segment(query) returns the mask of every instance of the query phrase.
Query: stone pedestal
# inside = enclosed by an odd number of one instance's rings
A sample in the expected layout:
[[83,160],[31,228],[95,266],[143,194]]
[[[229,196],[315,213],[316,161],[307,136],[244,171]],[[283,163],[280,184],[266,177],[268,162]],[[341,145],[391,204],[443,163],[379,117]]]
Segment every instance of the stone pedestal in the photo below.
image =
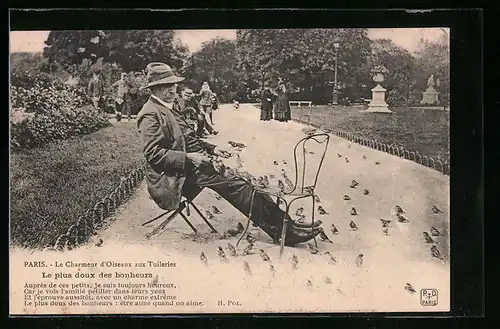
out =
[[364,112],[374,112],[391,113],[393,112],[388,109],[388,105],[385,101],[385,95],[386,89],[384,88],[379,84],[377,84],[377,86],[372,89],[372,100],[369,104],[369,105],[368,109]]
[[435,105],[439,104],[438,96],[439,92],[436,91],[433,87],[429,87],[426,91],[423,92],[422,96],[423,96],[421,101],[419,102],[422,104]]

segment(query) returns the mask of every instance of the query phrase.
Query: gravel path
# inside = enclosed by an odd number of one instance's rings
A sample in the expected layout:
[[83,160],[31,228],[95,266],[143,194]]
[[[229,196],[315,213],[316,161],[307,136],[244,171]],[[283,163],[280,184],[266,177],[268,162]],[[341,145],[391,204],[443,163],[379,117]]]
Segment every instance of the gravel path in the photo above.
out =
[[[317,311],[443,311],[449,309],[449,264],[448,260],[449,238],[448,230],[449,178],[439,173],[414,163],[331,136],[329,147],[317,187],[322,206],[329,214],[315,216],[321,219],[333,243],[318,242],[321,254],[311,255],[305,246],[286,248],[284,258],[278,261],[279,247],[272,244],[257,228],[251,230],[260,237],[256,248],[265,250],[273,261],[276,273],[273,279],[268,264],[262,261],[258,253],[247,256],[230,257],[229,263],[222,263],[217,256],[217,245],[236,244],[236,238],[222,241],[213,236],[207,236],[209,229],[192,209],[191,220],[206,239],[199,240],[180,217],[174,219],[164,231],[149,240],[144,237],[161,221],[141,227],[142,223],[162,213],[149,197],[144,182],[131,200],[120,208],[112,224],[96,237],[104,239],[104,245],[120,245],[150,251],[150,257],[162,256],[182,262],[178,271],[167,274],[177,278],[178,285],[190,285],[192,289],[183,288],[185,296],[194,296],[205,301],[204,308],[193,307],[189,311],[219,312],[244,310],[251,312],[280,311],[284,312]],[[243,169],[257,176],[266,174],[278,177],[282,167],[293,180],[293,148],[296,142],[305,136],[301,130],[305,127],[297,123],[260,122],[258,108],[243,104],[236,113],[228,104],[214,113],[215,128],[220,131],[219,135],[209,137],[207,141],[226,146],[229,140],[241,142],[247,145],[240,154],[243,161]],[[206,189],[198,197],[195,202],[203,212],[213,204],[223,212],[212,220],[219,233],[235,227],[237,222],[246,223],[246,218],[223,199],[216,199],[216,192]],[[438,247],[445,261],[431,257],[430,244],[424,242],[422,231],[429,232],[432,225],[445,235],[436,238]],[[435,288],[439,290],[439,305],[432,307],[420,306],[420,289]],[[409,223],[399,223],[390,215],[394,205],[399,205],[405,210]],[[243,306],[217,307],[216,299],[238,299]],[[393,220],[386,235],[382,234],[380,218]],[[211,264],[208,268],[201,265],[198,257],[203,250]],[[318,162],[320,149],[311,145],[312,163]],[[289,258],[294,253],[299,259],[299,267],[293,271]],[[253,276],[245,275],[242,264],[245,259],[253,270]],[[337,260],[336,265],[328,264],[324,251],[329,251]],[[403,288],[408,281],[418,291],[412,295]],[[359,253],[364,254],[364,263],[360,268],[354,264]],[[349,229],[349,223],[353,219],[359,228],[356,232]],[[330,234],[331,224],[335,224],[339,231],[337,235]],[[311,206],[304,202],[306,216],[310,218]],[[430,208],[435,205],[444,212],[435,215]],[[360,183],[354,190],[349,187],[353,178]],[[356,207],[358,216],[350,216],[351,207]],[[351,197],[350,201],[342,200],[345,193]],[[325,275],[332,280],[331,284],[325,282]],[[242,241],[239,252],[247,245]],[[296,203],[292,213],[302,204]],[[274,160],[279,161],[279,166],[272,165]],[[308,172],[307,178],[311,180],[312,172]],[[364,189],[370,190],[368,195],[363,194]],[[227,164],[235,164],[231,158]]]

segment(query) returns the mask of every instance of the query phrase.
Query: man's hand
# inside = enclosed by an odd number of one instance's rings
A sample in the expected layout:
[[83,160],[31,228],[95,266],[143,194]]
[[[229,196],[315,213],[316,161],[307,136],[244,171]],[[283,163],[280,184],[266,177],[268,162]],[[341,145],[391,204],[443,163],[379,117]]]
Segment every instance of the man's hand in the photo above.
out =
[[219,156],[225,158],[229,158],[233,156],[233,154],[229,151],[227,149],[216,146],[214,149],[213,154],[217,156]]
[[195,152],[191,152],[193,153],[188,153],[186,154],[187,158],[194,166],[199,167],[203,165],[210,164],[210,158],[207,156],[201,153]]

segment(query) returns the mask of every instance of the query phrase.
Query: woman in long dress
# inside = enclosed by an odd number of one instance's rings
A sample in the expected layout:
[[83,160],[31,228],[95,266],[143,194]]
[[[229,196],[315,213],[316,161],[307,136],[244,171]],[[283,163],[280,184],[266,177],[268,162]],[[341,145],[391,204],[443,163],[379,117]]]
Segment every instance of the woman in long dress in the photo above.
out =
[[268,84],[265,84],[261,96],[261,111],[260,120],[263,121],[268,121],[273,118],[272,117],[273,101],[274,96],[272,92],[270,91],[269,86]]
[[285,86],[282,82],[276,91],[276,98],[274,114],[274,119],[281,122],[288,122],[288,120],[291,120],[291,113],[287,91]]

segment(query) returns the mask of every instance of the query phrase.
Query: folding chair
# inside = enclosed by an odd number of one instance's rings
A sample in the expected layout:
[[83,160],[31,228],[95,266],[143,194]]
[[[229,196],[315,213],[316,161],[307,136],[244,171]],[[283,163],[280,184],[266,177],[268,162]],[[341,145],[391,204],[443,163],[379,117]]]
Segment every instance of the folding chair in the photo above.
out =
[[[295,182],[292,191],[269,191],[258,189],[257,188],[256,193],[264,193],[277,198],[276,201],[278,205],[282,202],[286,206],[283,222],[283,226],[280,239],[280,257],[282,257],[284,250],[290,208],[295,201],[306,198],[312,198],[312,224],[314,227],[315,211],[315,190],[317,183],[328,147],[330,136],[325,133],[320,133],[318,134],[311,135],[302,139],[294,146],[294,151]],[[312,185],[305,186],[305,178],[307,162],[306,144],[311,141],[315,141],[317,144],[321,144],[324,146],[320,161],[316,171]],[[299,146],[302,146],[302,155],[303,163],[302,170],[300,173],[299,165],[297,161],[297,155]],[[287,201],[284,196],[294,197],[291,200]],[[315,245],[317,246],[317,240],[314,238]],[[300,192],[298,189],[300,182]]]
[[[190,206],[196,211],[203,220],[210,228],[212,233],[218,233],[218,232],[198,208],[193,201],[201,192],[204,188],[198,188],[187,197],[184,196],[179,206],[176,210],[172,211],[167,211],[152,219],[142,224],[141,226],[144,226],[153,222],[157,220],[170,213],[170,215],[158,226],[151,232],[146,235],[146,238],[149,239],[155,235],[163,229],[178,215],[180,215],[193,231],[198,236],[198,232],[194,225],[189,221],[188,217],[190,216]],[[182,212],[186,209],[186,215]]]

